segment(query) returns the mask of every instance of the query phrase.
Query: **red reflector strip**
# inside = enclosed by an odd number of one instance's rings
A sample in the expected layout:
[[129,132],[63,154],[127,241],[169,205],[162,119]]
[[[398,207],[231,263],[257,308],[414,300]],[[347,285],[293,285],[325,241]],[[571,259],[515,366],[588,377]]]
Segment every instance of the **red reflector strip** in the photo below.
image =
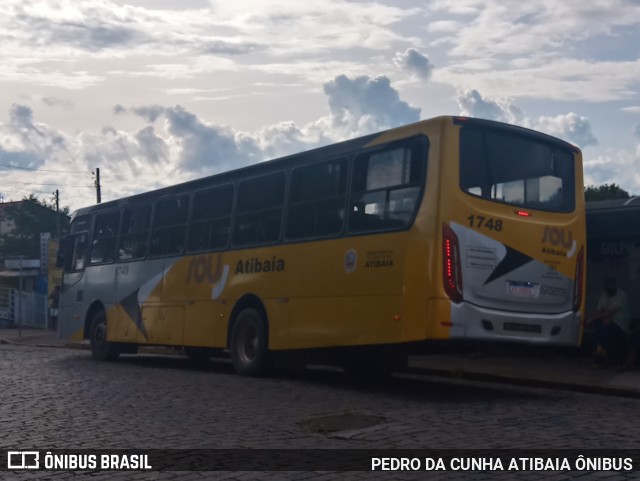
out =
[[463,301],[462,292],[462,272],[460,263],[461,261],[458,242],[456,234],[447,224],[443,224],[443,282],[443,286],[449,298],[454,302],[458,303]]
[[576,269],[574,277],[573,307],[573,312],[579,312],[582,302],[583,293],[584,271],[584,246],[582,246],[577,256],[576,263]]
[[530,217],[531,215],[532,214],[526,211],[514,211],[517,215],[525,217]]

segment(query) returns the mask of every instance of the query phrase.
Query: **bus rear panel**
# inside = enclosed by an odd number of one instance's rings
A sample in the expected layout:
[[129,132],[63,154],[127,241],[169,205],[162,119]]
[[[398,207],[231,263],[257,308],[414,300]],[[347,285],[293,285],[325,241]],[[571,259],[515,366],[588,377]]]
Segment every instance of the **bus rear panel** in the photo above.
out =
[[457,119],[450,135],[459,141],[448,143],[453,150],[457,147],[458,168],[444,169],[442,186],[450,186],[442,195],[442,232],[443,286],[450,303],[450,338],[527,342],[575,346],[580,342],[583,305],[585,241],[584,208],[580,151],[576,147],[548,136],[516,127],[468,119]]

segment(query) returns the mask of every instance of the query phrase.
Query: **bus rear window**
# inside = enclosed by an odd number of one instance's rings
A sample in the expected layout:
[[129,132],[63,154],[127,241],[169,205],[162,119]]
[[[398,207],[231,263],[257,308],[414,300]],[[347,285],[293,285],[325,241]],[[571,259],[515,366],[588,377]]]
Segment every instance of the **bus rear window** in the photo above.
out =
[[572,153],[534,139],[495,130],[463,127],[460,134],[460,184],[463,191],[488,200],[534,209],[557,212],[572,212],[575,207],[575,186],[574,159]]

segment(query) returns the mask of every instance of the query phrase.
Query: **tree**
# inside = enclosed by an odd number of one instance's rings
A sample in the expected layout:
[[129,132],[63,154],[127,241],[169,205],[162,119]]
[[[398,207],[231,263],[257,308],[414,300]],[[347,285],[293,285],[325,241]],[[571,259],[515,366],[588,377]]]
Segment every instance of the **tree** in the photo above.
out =
[[600,186],[587,186],[585,189],[585,201],[595,201],[630,198],[630,194],[619,186],[614,183],[610,184],[604,184]]
[[4,256],[12,256],[21,255],[30,258],[40,258],[40,233],[51,233],[54,238],[58,231],[58,217],[60,221],[61,234],[67,233],[69,225],[68,207],[57,213],[54,209],[31,194],[21,201],[5,205],[4,214],[5,220],[12,220],[14,228],[0,236],[0,253]]

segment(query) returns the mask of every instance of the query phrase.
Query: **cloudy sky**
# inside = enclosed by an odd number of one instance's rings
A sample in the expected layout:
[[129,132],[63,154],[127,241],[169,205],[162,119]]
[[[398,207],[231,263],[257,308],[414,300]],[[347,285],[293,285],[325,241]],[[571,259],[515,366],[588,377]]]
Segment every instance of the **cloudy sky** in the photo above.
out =
[[74,209],[95,202],[92,172],[99,167],[104,201],[435,116],[461,114],[513,123],[556,135],[583,148],[586,184],[616,183],[633,193],[640,194],[640,0],[429,0],[232,0],[123,0],[63,1],[1,0],[0,9],[0,194],[5,202],[33,193],[47,202],[58,188],[61,205]]

